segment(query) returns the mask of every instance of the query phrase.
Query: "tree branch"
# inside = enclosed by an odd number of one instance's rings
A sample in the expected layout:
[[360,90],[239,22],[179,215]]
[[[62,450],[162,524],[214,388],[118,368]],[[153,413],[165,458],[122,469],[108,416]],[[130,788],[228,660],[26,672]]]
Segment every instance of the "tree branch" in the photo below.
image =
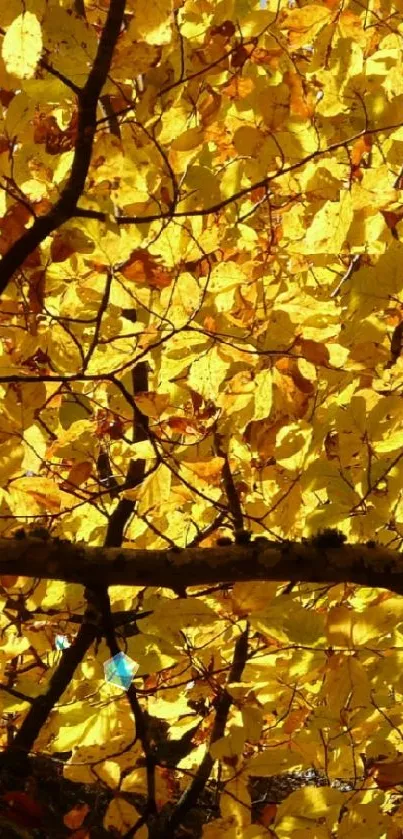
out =
[[334,547],[317,546],[309,542],[277,542],[259,539],[246,546],[233,545],[222,547],[163,550],[135,550],[116,547],[88,547],[58,540],[43,541],[37,538],[20,539],[0,539],[0,574],[59,580],[90,586],[94,579],[105,585],[161,586],[171,588],[240,581],[261,580],[319,583],[334,583],[347,582],[372,587],[384,588],[403,594],[403,559],[400,553],[381,546],[374,547],[349,543]]
[[89,648],[100,633],[99,625],[100,615],[94,615],[94,622],[87,621],[83,623],[71,647],[66,648],[62,653],[62,657],[59,665],[51,677],[46,693],[30,700],[32,704],[21,725],[13,741],[0,756],[0,776],[2,772],[10,773],[19,779],[28,776],[30,766],[28,754],[33,748],[36,739],[54,707],[70,683],[78,666],[84,658]]
[[[210,753],[210,747],[224,735],[229,713],[233,701],[228,689],[224,688],[218,700],[213,728],[211,734],[209,745],[191,783],[184,792],[166,822],[162,819],[162,823],[158,824],[155,831],[151,831],[151,839],[171,839],[174,830],[181,822],[190,809],[196,805],[199,796],[204,789],[210,775],[215,762]],[[241,681],[243,671],[247,661],[249,624],[237,639],[234,649],[233,663],[228,677],[227,684]]]
[[77,138],[70,176],[57,202],[46,215],[36,218],[33,225],[16,240],[0,261],[0,294],[4,291],[13,275],[25,260],[46,237],[72,216],[78,200],[83,191],[90,163],[96,126],[96,112],[98,101],[109,71],[114,49],[122,26],[126,0],[110,0],[107,18],[100,40],[96,56],[84,87],[78,92],[78,123]]

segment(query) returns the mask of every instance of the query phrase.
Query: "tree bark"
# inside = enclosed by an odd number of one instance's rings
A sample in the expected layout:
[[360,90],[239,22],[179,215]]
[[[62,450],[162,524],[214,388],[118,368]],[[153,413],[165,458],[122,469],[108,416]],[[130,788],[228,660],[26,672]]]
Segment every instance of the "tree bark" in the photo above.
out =
[[50,579],[89,585],[96,579],[104,585],[162,586],[173,589],[181,587],[255,580],[318,583],[333,583],[348,582],[370,587],[379,587],[403,594],[403,559],[402,554],[381,546],[369,547],[365,545],[346,543],[337,547],[319,547],[309,541],[282,543],[258,540],[245,546],[236,545],[166,550],[139,550],[105,547],[89,547],[56,539],[46,541],[36,538],[0,539],[0,575],[20,575],[32,578]]

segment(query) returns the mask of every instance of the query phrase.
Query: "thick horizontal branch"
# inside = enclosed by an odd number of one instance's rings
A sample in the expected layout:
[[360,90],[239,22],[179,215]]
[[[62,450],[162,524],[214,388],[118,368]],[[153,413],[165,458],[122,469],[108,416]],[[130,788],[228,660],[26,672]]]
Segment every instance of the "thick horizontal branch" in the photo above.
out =
[[308,541],[301,543],[294,542],[281,543],[259,540],[246,546],[231,545],[223,547],[163,550],[135,550],[118,548],[88,547],[59,540],[44,541],[37,538],[0,539],[0,575],[16,575],[78,583],[90,587],[93,582],[106,585],[161,586],[173,589],[209,584],[259,580],[301,582],[334,584],[344,582],[387,589],[403,594],[403,558],[401,554],[380,546],[370,547],[357,544],[344,544],[338,547],[316,546]]

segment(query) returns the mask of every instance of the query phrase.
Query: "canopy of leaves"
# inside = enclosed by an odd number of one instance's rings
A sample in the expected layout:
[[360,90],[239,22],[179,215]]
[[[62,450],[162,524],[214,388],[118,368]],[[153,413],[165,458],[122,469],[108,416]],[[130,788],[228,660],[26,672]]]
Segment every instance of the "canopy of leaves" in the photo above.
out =
[[[108,544],[151,550],[210,546],[239,527],[277,539],[302,540],[324,527],[338,527],[351,543],[372,540],[400,550],[403,521],[402,325],[403,317],[402,243],[403,133],[402,5],[388,0],[324,0],[152,0],[6,0],[0,14],[0,536],[11,536],[17,526],[45,526],[54,537],[97,546]],[[15,576],[1,578],[0,698],[3,750],[41,696],[54,696],[52,710],[20,740],[38,754],[64,758],[64,778],[84,784],[101,783],[115,791],[103,819],[111,835],[154,836],[141,814],[153,774],[153,801],[158,814],[179,797],[202,765],[218,787],[220,815],[203,829],[203,838],[254,839],[261,837],[396,839],[403,836],[403,807],[396,792],[403,780],[402,641],[403,599],[384,591],[341,584],[331,587],[266,582],[175,592],[160,586],[109,589],[118,645],[139,664],[131,697],[105,681],[103,667],[113,648],[112,632],[89,638],[64,685],[59,667],[77,653],[55,650],[55,635],[85,633],[86,600],[82,586]],[[257,824],[252,821],[249,779],[313,767],[326,775],[329,786],[296,790]],[[91,812],[65,816],[65,829],[78,839],[91,834]],[[183,752],[168,743],[185,738]],[[234,654],[247,632],[247,649]],[[335,783],[346,778],[349,792]]]

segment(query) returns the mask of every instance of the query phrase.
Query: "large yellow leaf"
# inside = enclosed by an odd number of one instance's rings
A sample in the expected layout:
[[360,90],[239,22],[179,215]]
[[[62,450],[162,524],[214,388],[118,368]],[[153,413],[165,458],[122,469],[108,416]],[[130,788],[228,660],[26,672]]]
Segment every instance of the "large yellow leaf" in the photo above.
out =
[[332,253],[336,254],[341,251],[346,239],[353,217],[353,210],[351,204],[351,197],[343,191],[340,202],[327,202],[317,213],[312,224],[307,231],[303,252],[308,253]]
[[9,27],[4,38],[2,50],[2,56],[8,71],[9,72],[21,79],[33,77],[42,51],[42,31],[37,17],[32,12],[25,12],[17,17]]
[[[283,839],[287,839],[291,836],[296,835],[297,830],[307,830],[311,826],[311,835],[325,839],[338,825],[339,814],[344,803],[345,797],[343,793],[337,790],[326,787],[315,788],[311,787],[306,787],[293,792],[279,805],[275,821],[276,834]],[[323,821],[326,825],[326,830],[320,826]],[[317,827],[314,825],[318,821]]]

